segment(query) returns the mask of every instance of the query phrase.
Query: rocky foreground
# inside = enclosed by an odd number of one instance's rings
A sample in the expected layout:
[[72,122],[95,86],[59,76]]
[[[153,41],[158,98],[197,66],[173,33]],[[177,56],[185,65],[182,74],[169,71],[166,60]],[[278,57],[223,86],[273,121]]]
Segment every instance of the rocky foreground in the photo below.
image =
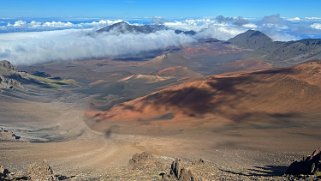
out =
[[[241,172],[237,173],[230,171],[218,169],[219,167],[216,163],[200,158],[197,160],[192,160],[175,158],[159,155],[155,155],[149,152],[135,153],[128,162],[127,168],[113,168],[100,175],[95,175],[88,173],[84,174],[80,173],[77,175],[63,175],[55,172],[46,160],[30,164],[27,169],[13,171],[0,164],[0,181],[23,180],[55,181],[62,180],[131,180],[135,179],[142,180],[181,181],[223,180],[305,180],[321,180],[321,150],[315,150],[312,154],[305,157],[300,161],[295,161],[285,170],[284,174],[279,174],[271,175],[268,177],[260,175],[250,175]],[[0,128],[0,141],[10,142],[25,141],[25,140],[11,130]]]
[[[41,181],[76,180],[136,180],[149,180],[172,181],[191,181],[214,180],[222,180],[212,164],[202,159],[193,161],[187,160],[182,160],[177,158],[168,164],[172,159],[164,156],[157,156],[147,152],[144,152],[139,154],[135,154],[129,161],[127,170],[123,170],[123,175],[104,175],[98,176],[82,175],[82,174],[70,176],[66,176],[55,173],[47,161],[37,162],[32,164],[25,170],[20,170],[16,172],[12,172],[8,169],[1,165],[0,166],[0,181],[23,180],[29,180],[33,181],[37,180]],[[267,177],[254,176],[250,178],[240,173],[237,178],[231,174],[229,178],[228,174],[223,180],[300,180],[321,180],[321,176],[320,172],[321,168],[321,158],[320,160],[321,151],[317,150],[311,155],[302,161],[297,161],[291,164],[283,176],[278,176],[266,178]],[[142,175],[146,175],[146,177],[142,177]]]

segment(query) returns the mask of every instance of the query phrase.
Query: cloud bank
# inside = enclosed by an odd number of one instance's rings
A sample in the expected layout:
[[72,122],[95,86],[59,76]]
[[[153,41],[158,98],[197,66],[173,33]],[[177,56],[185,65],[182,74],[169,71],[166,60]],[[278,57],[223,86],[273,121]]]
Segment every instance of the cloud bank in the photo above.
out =
[[37,32],[2,34],[0,36],[0,59],[6,59],[17,65],[24,64],[31,64],[57,60],[64,61],[91,58],[116,57],[121,55],[136,54],[146,51],[165,49],[172,46],[178,47],[179,46],[194,42],[196,40],[183,34],[176,34],[173,30],[160,31],[149,34],[139,34],[133,33],[119,34],[107,33],[90,35],[93,30],[61,30],[59,31]]
[[70,21],[66,20],[64,21],[52,20],[46,21],[28,20],[24,20],[0,19],[0,32],[22,32],[43,31],[57,30],[68,29],[75,29],[92,28],[96,27],[97,28],[106,26],[119,22],[123,21],[119,19],[111,20],[106,19],[89,21],[83,20],[84,21],[77,20],[79,21]]
[[[6,59],[11,61],[15,64],[31,64],[49,61],[64,61],[91,58],[115,57],[123,55],[137,54],[141,52],[155,50],[161,50],[170,47],[178,47],[195,42],[199,39],[208,38],[214,38],[222,40],[226,40],[250,29],[259,30],[266,34],[276,41],[286,41],[307,38],[321,38],[321,18],[315,17],[292,17],[286,18],[279,15],[272,15],[257,19],[219,16],[215,18],[164,20],[156,22],[166,26],[171,29],[148,34],[130,33],[118,34],[110,33],[94,34],[95,30],[105,26],[113,24],[123,20],[80,20],[76,21],[60,20],[50,20],[46,21],[32,20],[26,20],[0,19],[0,59]],[[138,20],[130,20],[129,23],[138,25],[149,24],[154,21],[140,19]],[[182,34],[176,34],[173,30],[179,30],[188,31],[192,30],[198,33],[194,36],[190,36]]]

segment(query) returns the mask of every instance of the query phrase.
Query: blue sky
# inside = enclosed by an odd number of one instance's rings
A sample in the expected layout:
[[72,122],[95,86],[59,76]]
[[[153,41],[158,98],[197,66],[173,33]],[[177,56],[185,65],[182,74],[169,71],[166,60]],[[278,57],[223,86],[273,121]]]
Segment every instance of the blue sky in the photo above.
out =
[[321,5],[321,0],[174,0],[90,0],[0,0],[0,17],[39,17],[37,18],[46,17],[105,17],[124,18],[147,17],[182,18],[191,17],[213,17],[218,15],[231,16],[256,17],[262,17],[267,15],[276,14],[286,17],[321,17],[321,13],[320,9]]

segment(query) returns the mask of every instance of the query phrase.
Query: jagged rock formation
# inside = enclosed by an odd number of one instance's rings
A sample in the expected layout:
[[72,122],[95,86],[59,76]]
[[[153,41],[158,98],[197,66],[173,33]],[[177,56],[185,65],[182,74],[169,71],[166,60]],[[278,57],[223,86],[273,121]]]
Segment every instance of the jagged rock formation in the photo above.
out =
[[313,153],[302,160],[293,162],[287,169],[285,173],[285,174],[290,175],[302,175],[300,174],[307,175],[313,175],[321,171],[321,150],[315,150]]
[[164,174],[166,173],[159,174],[162,176],[162,180],[166,181],[169,180],[187,181],[198,181],[202,180],[202,179],[193,174],[191,170],[189,169],[184,168],[182,164],[180,159],[176,158],[175,161],[173,161],[171,165],[169,174]]

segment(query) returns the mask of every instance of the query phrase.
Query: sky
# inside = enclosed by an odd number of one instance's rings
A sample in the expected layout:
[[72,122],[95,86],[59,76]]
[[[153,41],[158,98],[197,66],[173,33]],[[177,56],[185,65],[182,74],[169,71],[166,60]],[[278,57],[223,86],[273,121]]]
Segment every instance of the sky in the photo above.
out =
[[37,18],[52,17],[83,18],[102,17],[125,18],[152,17],[175,18],[206,17],[214,17],[219,15],[230,16],[255,17],[255,18],[273,14],[279,14],[285,17],[321,17],[321,0],[174,0],[89,0],[0,0],[0,18],[13,17],[32,17]]

